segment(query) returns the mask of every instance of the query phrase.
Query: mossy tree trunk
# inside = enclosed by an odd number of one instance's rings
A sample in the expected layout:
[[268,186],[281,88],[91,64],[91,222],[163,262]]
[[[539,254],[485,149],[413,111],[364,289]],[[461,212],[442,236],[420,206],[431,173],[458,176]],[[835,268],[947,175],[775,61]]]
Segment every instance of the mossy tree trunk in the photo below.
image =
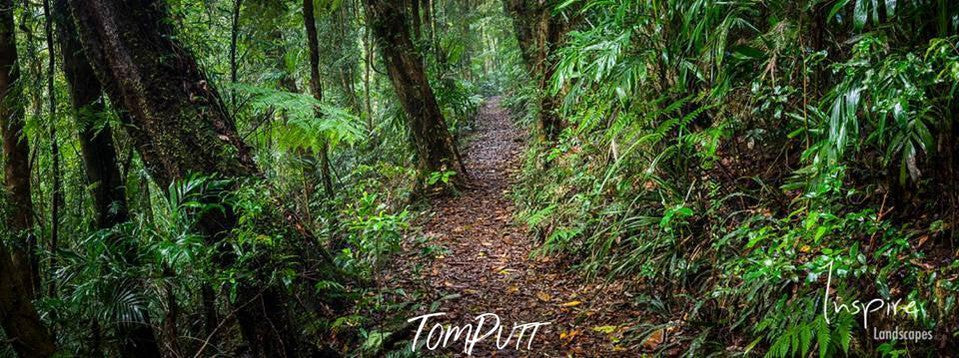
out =
[[366,0],[366,7],[368,20],[387,68],[387,72],[399,100],[405,111],[414,148],[418,157],[419,168],[425,175],[434,172],[454,171],[459,173],[454,178],[456,184],[464,184],[466,171],[459,158],[454,141],[447,127],[426,75],[422,58],[417,52],[410,38],[410,32],[407,25],[405,1]]
[[16,236],[15,245],[11,251],[17,272],[25,285],[27,297],[34,298],[40,283],[38,261],[35,251],[37,247],[36,239],[32,232],[34,221],[34,207],[31,195],[30,166],[29,156],[30,150],[29,142],[24,130],[24,110],[16,43],[12,0],[0,0],[0,132],[3,142],[5,198],[10,209],[5,212],[7,229]]
[[[115,106],[127,112],[127,130],[153,178],[162,188],[191,174],[211,175],[231,179],[241,179],[260,175],[251,155],[251,150],[242,140],[220,96],[187,50],[177,42],[167,16],[167,9],[164,1],[148,0],[133,1],[113,0],[69,0],[77,24],[84,50],[98,78]],[[297,356],[298,343],[287,307],[288,297],[279,288],[246,282],[238,286],[235,310],[241,332],[254,356]],[[211,243],[224,240],[237,223],[235,212],[228,203],[220,202],[224,211],[213,210],[199,218],[199,228]],[[224,253],[218,260],[220,265],[227,267],[234,261],[230,253]]]
[[24,113],[19,90],[19,67],[17,55],[12,0],[0,0],[0,132],[3,142],[6,211],[6,228],[19,237],[18,243],[29,245],[11,250],[0,243],[0,326],[16,353],[21,357],[49,357],[55,352],[54,341],[44,325],[31,301],[35,296],[39,277],[27,251],[34,249],[33,243],[26,239],[33,225],[33,208],[30,190],[29,147],[23,132],[24,124]]
[[555,70],[555,63],[552,50],[558,49],[571,26],[570,22],[564,18],[553,15],[552,1],[532,0],[503,0],[504,8],[512,19],[515,31],[523,58],[531,77],[537,82],[537,87],[540,93],[539,103],[540,111],[537,123],[537,128],[540,139],[550,142],[557,140],[563,128],[562,120],[557,112],[561,101],[557,96],[550,94],[549,82]]
[[[103,115],[105,110],[101,87],[91,67],[83,53],[81,45],[76,36],[76,28],[69,13],[67,0],[55,0],[53,16],[58,26],[58,40],[62,54],[63,69],[72,106],[79,130],[79,141],[87,182],[91,185],[95,212],[94,223],[101,229],[108,229],[128,220],[129,214],[123,181],[117,161],[117,154],[113,142],[110,125],[99,126],[97,122]],[[143,311],[139,313],[143,321],[120,325],[117,330],[121,356],[128,357],[159,357],[160,353],[148,312]]]

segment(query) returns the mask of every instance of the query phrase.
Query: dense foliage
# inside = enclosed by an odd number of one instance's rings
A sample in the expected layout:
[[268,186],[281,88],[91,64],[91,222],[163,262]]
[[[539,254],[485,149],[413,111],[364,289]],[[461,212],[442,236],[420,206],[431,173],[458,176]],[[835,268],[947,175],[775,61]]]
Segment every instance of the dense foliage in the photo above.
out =
[[[616,349],[669,356],[945,356],[959,347],[956,227],[959,223],[959,101],[959,3],[948,0],[303,0],[144,0],[0,0],[0,110],[4,149],[4,191],[0,229],[0,356],[339,356],[410,356],[406,316],[429,305],[416,293],[382,285],[380,275],[403,247],[431,260],[445,251],[416,230],[416,217],[427,215],[429,199],[470,189],[470,178],[458,151],[484,98],[499,94],[531,136],[513,196],[540,255],[560,259],[573,275],[622,284],[646,314],[627,326],[605,326],[620,335]],[[875,339],[876,330],[932,331],[932,339]],[[860,312],[877,299],[887,305],[873,313]]]
[[[955,346],[957,289],[955,281],[956,167],[955,91],[959,85],[959,7],[951,1],[737,1],[683,0],[654,1],[574,0],[554,3],[554,16],[568,16],[578,23],[555,51],[556,68],[547,90],[519,89],[512,105],[533,121],[538,115],[537,96],[562,96],[562,116],[567,126],[556,143],[544,143],[530,150],[525,171],[526,183],[516,199],[525,206],[525,221],[544,239],[541,253],[570,256],[585,273],[614,280],[628,278],[643,294],[639,299],[659,318],[639,321],[630,331],[635,342],[664,331],[674,336],[658,350],[699,356],[711,352],[727,354],[758,353],[770,356],[863,355],[937,354],[935,350]],[[846,310],[834,314],[834,303],[868,302],[875,298],[916,303],[916,313],[871,314],[866,328],[861,315]],[[934,341],[873,340],[873,328],[894,328],[934,331]],[[830,300],[823,301],[831,275]]]
[[[244,305],[237,291],[250,284],[279,288],[296,298],[297,311],[310,312],[294,319],[313,347],[370,355],[384,349],[384,329],[391,329],[390,311],[411,309],[388,301],[374,282],[384,260],[407,234],[415,204],[437,185],[451,181],[456,172],[421,173],[417,169],[417,153],[411,148],[410,129],[385,71],[361,1],[314,1],[321,92],[310,91],[309,53],[301,3],[289,1],[203,1],[162,1],[178,42],[194,57],[236,124],[238,135],[250,146],[261,176],[241,179],[195,173],[168,186],[157,183],[130,135],[122,106],[105,100],[106,108],[93,116],[94,123],[79,123],[85,109],[72,108],[69,81],[62,72],[64,49],[44,42],[45,26],[55,22],[38,2],[15,1],[7,7],[14,20],[21,71],[20,95],[10,98],[25,109],[23,132],[17,135],[29,142],[35,223],[25,237],[4,225],[4,245],[37,253],[42,284],[34,306],[54,336],[59,353],[82,356],[129,356],[127,329],[144,323],[154,326],[157,343],[165,355],[230,356],[244,351],[233,308]],[[504,85],[502,53],[509,42],[506,20],[497,2],[432,2],[414,36],[436,98],[451,133],[456,137],[467,129],[484,93],[494,93]],[[88,181],[80,146],[89,125],[94,133],[113,128],[112,140],[117,152],[116,163],[102,161],[119,169],[127,203],[115,203],[111,211],[130,212],[129,220],[105,229],[96,224],[95,192],[102,183]],[[226,240],[211,242],[203,230],[202,218],[225,210],[234,211],[237,223]],[[334,195],[323,193],[319,157],[328,150]],[[332,247],[331,257],[323,258],[316,245]],[[14,355],[13,347],[3,343],[0,356]],[[55,221],[59,234],[50,233]]]

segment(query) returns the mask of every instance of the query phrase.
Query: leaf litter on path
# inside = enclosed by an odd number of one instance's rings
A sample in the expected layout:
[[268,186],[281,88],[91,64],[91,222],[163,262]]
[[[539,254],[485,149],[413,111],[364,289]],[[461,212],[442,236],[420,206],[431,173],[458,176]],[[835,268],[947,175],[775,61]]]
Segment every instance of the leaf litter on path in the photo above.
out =
[[[625,347],[617,344],[622,332],[639,319],[639,312],[622,285],[589,283],[565,265],[562,259],[529,255],[538,243],[514,220],[515,206],[509,197],[510,188],[519,169],[525,134],[514,126],[508,114],[494,96],[482,107],[464,153],[474,188],[469,189],[456,196],[436,198],[431,202],[433,215],[424,215],[420,224],[422,231],[434,239],[432,243],[451,250],[439,261],[410,252],[403,253],[406,257],[390,269],[390,276],[403,280],[396,283],[406,290],[423,290],[421,306],[437,310],[418,314],[443,312],[447,314],[438,324],[461,326],[472,323],[477,315],[493,312],[500,317],[505,336],[515,323],[552,322],[537,334],[529,351],[525,341],[518,352],[513,344],[503,350],[496,350],[494,339],[477,344],[472,356],[533,356],[537,357],[602,356],[607,357],[634,356],[644,348],[640,345]],[[463,345],[452,345],[420,354],[447,356],[462,352]],[[427,267],[426,273],[410,279],[416,265]],[[440,299],[452,295],[460,299]]]

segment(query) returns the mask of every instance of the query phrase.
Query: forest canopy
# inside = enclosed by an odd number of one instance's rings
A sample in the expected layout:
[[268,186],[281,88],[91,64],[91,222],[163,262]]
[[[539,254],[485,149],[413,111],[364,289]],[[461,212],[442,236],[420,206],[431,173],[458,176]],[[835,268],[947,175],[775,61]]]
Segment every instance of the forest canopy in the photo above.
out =
[[[959,154],[959,3],[948,0],[302,0],[0,0],[0,133],[4,184],[0,209],[0,357],[104,356],[115,357],[247,356],[251,357],[480,355],[565,356],[947,356],[956,349],[958,284]],[[543,327],[506,348],[478,337],[482,314],[495,314],[504,327]],[[433,322],[441,333],[468,324],[475,336],[435,340]]]

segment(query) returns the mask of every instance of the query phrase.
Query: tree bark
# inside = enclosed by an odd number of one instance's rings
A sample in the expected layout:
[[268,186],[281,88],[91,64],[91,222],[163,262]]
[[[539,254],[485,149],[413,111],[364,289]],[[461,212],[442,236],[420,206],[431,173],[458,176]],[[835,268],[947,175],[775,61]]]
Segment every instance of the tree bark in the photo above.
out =
[[[345,95],[346,107],[351,108],[356,115],[360,115],[362,111],[356,91],[355,86],[355,81],[359,58],[354,55],[357,48],[355,28],[352,20],[341,20],[334,23],[337,30],[337,36],[333,39],[338,56],[344,60],[338,61],[338,73],[343,94]],[[351,2],[343,2],[335,11],[337,12],[331,15],[333,19],[351,19],[355,13],[353,8],[354,4]]]
[[412,35],[414,40],[418,40],[421,35],[421,28],[420,5],[420,0],[411,0],[411,15]]
[[90,65],[84,56],[81,45],[76,35],[76,28],[69,14],[67,0],[56,0],[54,6],[55,18],[59,31],[58,38],[62,53],[63,69],[72,106],[79,130],[79,143],[87,181],[91,185],[95,208],[94,221],[98,228],[110,228],[129,219],[129,210],[125,193],[123,177],[120,171],[117,152],[112,139],[112,128],[108,125],[98,126],[98,119],[105,111],[101,87]]
[[20,83],[20,71],[17,54],[12,0],[0,0],[0,136],[3,142],[4,170],[4,178],[8,207],[5,218],[7,227],[16,237],[15,243],[20,246],[11,249],[13,264],[17,269],[15,273],[25,285],[23,294],[30,298],[35,297],[39,281],[39,276],[35,254],[36,240],[32,233],[34,209],[31,194],[31,174],[29,158],[30,150],[27,137],[24,132],[24,109],[22,100]]
[[[234,0],[233,4],[231,28],[230,57],[230,74],[231,84],[236,84],[238,78],[237,53],[237,47],[242,0]],[[235,113],[238,110],[235,90],[231,90],[230,93],[231,99],[230,103]]]
[[371,97],[371,72],[373,64],[373,53],[372,34],[368,26],[364,31],[364,84],[364,101],[367,117],[367,131],[372,135],[375,129],[374,116]]
[[[7,228],[20,237],[27,238],[33,225],[33,208],[30,191],[29,146],[23,134],[24,109],[21,102],[19,86],[19,68],[17,55],[12,0],[0,0],[0,131],[3,141],[5,187],[9,201],[6,222]],[[19,357],[50,357],[55,351],[54,341],[44,325],[31,301],[35,296],[36,276],[30,266],[30,255],[23,249],[9,250],[0,243],[0,326]],[[28,243],[27,250],[33,250],[32,240],[20,240]]]
[[[170,281],[174,279],[174,271],[168,266],[164,266],[164,275],[165,279],[163,284],[166,307],[166,311],[162,325],[163,336],[165,337],[164,343],[165,349],[172,356],[178,357],[181,356],[181,350],[178,342],[179,334],[177,328],[177,320],[179,313],[179,305],[176,298],[174,286]],[[208,334],[207,339],[212,339]]]
[[[76,36],[76,27],[71,18],[66,0],[56,0],[54,7],[55,16],[59,31],[58,37],[62,54],[64,71],[75,117],[78,124],[80,147],[87,180],[92,187],[96,215],[94,221],[98,228],[106,229],[128,220],[129,216],[123,180],[117,162],[117,155],[112,139],[112,132],[108,124],[98,129],[96,123],[105,110],[102,98],[102,90]],[[120,341],[120,355],[124,357],[159,357],[160,353],[148,312],[140,312],[143,318],[142,322],[119,325],[116,332]]]
[[[56,65],[55,48],[53,40],[53,23],[51,12],[50,0],[43,0],[43,9],[45,20],[45,30],[46,44],[49,52],[48,61],[47,90],[48,94],[50,123],[49,132],[50,136],[52,165],[52,182],[51,225],[49,247],[50,255],[48,268],[51,272],[56,269],[56,259],[59,242],[60,212],[65,200],[63,192],[61,175],[60,156],[56,125],[56,97],[54,83],[55,69]],[[56,280],[51,278],[48,283],[48,297],[56,297]]]
[[55,351],[55,346],[51,336],[41,321],[29,297],[25,293],[28,289],[17,273],[20,268],[16,267],[7,248],[0,244],[0,325],[18,356],[22,358],[43,357],[51,357]]
[[456,184],[464,184],[466,171],[460,160],[452,138],[428,81],[421,56],[417,52],[411,41],[405,18],[406,12],[402,2],[379,0],[366,0],[366,7],[368,20],[381,52],[382,57],[387,66],[388,74],[397,96],[405,111],[412,138],[413,145],[418,157],[418,167],[423,174],[434,172],[455,171],[460,172],[454,178]]
[[[231,179],[239,179],[260,176],[248,146],[243,142],[218,93],[198,66],[194,58],[177,41],[168,20],[165,2],[156,0],[69,0],[76,19],[84,50],[113,104],[129,113],[127,130],[153,177],[162,188],[193,173]],[[286,297],[280,289],[244,282],[237,287],[236,317],[253,356],[296,356],[298,345],[291,319],[286,310]],[[218,202],[225,210],[212,210],[199,218],[198,227],[211,243],[225,239],[238,221],[233,209],[227,202]],[[217,262],[225,268],[233,264],[231,253],[224,253]]]
[[[303,13],[309,51],[310,65],[310,89],[314,98],[318,101],[322,101],[323,95],[321,80],[319,72],[319,49],[315,22],[313,0],[303,0]],[[332,200],[334,195],[330,170],[330,163],[328,153],[328,143],[324,140],[321,145],[320,152],[320,162],[321,178],[327,198]],[[315,116],[318,120],[323,116],[318,107],[315,111]]]
[[540,0],[503,0],[504,6],[507,13],[511,16],[523,59],[532,78],[536,81],[539,92],[540,111],[537,123],[537,130],[541,140],[554,143],[558,138],[563,126],[561,119],[557,112],[559,105],[560,99],[550,94],[549,82],[555,70],[555,64],[553,58],[553,51],[561,45],[563,38],[572,25],[566,20],[552,15],[552,7],[548,1],[544,2]]

